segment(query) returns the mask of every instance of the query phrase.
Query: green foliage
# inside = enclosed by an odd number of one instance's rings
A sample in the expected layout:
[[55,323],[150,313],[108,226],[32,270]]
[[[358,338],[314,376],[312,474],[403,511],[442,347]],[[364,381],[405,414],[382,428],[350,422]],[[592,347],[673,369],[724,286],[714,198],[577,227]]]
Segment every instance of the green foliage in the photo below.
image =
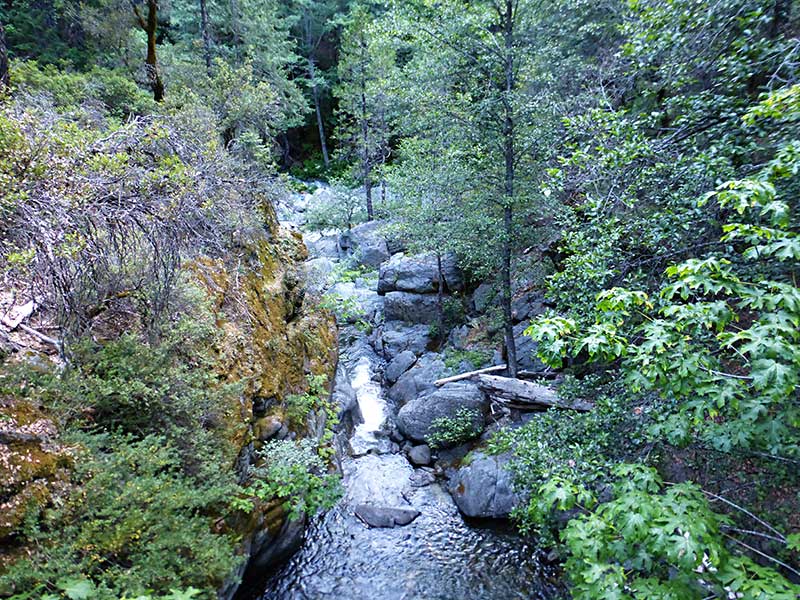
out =
[[43,92],[52,96],[55,106],[63,110],[74,110],[85,103],[100,102],[111,115],[121,118],[131,115],[141,115],[154,111],[155,105],[150,94],[138,86],[124,72],[97,67],[85,73],[64,71],[53,65],[40,65],[33,61],[13,62],[11,76],[16,87],[25,92],[34,94]]
[[489,350],[477,349],[472,349],[458,350],[449,346],[443,353],[445,367],[452,371],[456,370],[460,368],[461,363],[466,362],[476,369],[484,365],[491,360],[492,354]]
[[451,417],[440,417],[433,420],[426,438],[429,444],[435,448],[456,445],[466,442],[480,434],[481,430],[477,423],[479,415],[475,409],[461,408]]
[[[568,377],[559,389],[559,395],[565,402],[592,399],[595,405],[592,411],[584,413],[573,413],[566,411],[549,411],[536,415],[521,428],[510,430],[500,430],[490,441],[489,448],[491,452],[513,451],[515,458],[510,467],[514,475],[515,485],[521,490],[536,490],[549,482],[560,481],[565,489],[586,489],[596,496],[610,480],[613,467],[618,462],[638,457],[643,454],[647,444],[646,428],[651,418],[653,408],[632,398],[626,401],[624,391],[618,383],[603,383],[596,377],[589,377],[583,381]],[[528,502],[522,504],[515,509],[513,516],[520,529],[524,531],[539,530],[544,540],[551,540],[558,524],[547,509],[543,511],[539,495],[535,493]]]
[[314,197],[319,199],[308,208],[307,225],[311,230],[324,230],[333,229],[339,231],[346,231],[366,220],[363,195],[359,190],[353,189],[345,182],[340,180],[334,180],[331,185],[330,193]]
[[540,343],[540,358],[560,367],[563,355],[586,352],[592,361],[621,361],[626,380],[632,390],[656,390],[666,401],[664,414],[652,433],[683,445],[695,435],[723,452],[735,447],[796,456],[800,416],[795,400],[800,351],[800,294],[789,266],[800,258],[800,249],[789,205],[781,200],[778,189],[790,185],[798,164],[792,144],[782,149],[757,178],[729,182],[703,198],[703,205],[712,200],[731,215],[723,225],[722,242],[735,244],[736,252],[727,257],[711,254],[669,266],[657,301],[640,291],[613,288],[597,295],[596,323],[580,330],[574,320],[551,316],[538,320],[529,330]]
[[248,493],[262,500],[280,499],[292,519],[297,519],[304,515],[312,516],[320,510],[326,510],[334,506],[342,494],[338,476],[327,473],[324,460],[315,450],[314,443],[310,440],[304,440],[298,443],[290,440],[274,440],[266,443],[260,452],[263,463],[257,470],[253,481],[247,489]]
[[210,469],[200,478],[185,475],[181,453],[163,437],[152,434],[137,441],[128,436],[76,433],[68,440],[81,450],[73,476],[76,486],[59,501],[38,516],[32,513],[22,534],[37,548],[32,556],[15,561],[0,579],[0,588],[10,591],[32,590],[55,591],[47,582],[57,581],[61,592],[70,599],[83,590],[91,590],[91,598],[109,599],[151,593],[166,595],[171,589],[192,586],[204,590],[202,597],[213,598],[215,587],[228,577],[239,561],[234,555],[235,538],[211,532],[211,514],[224,509],[230,496],[238,490],[233,473],[225,475],[218,469]]
[[305,427],[308,416],[312,410],[317,409],[323,402],[323,398],[328,394],[325,386],[327,377],[324,375],[309,375],[307,379],[308,385],[308,390],[301,394],[292,394],[288,396],[285,401],[286,407],[286,414],[290,423],[294,428],[299,429]]
[[744,598],[793,600],[800,591],[800,587],[790,583],[773,570],[759,565],[748,558],[734,555],[723,544],[720,528],[726,519],[712,511],[702,491],[695,484],[687,483],[665,486],[654,470],[635,465],[622,464],[614,469],[615,482],[612,488],[612,499],[592,509],[594,498],[585,488],[572,489],[569,484],[555,479],[540,488],[540,503],[565,511],[577,506],[587,512],[570,522],[563,533],[563,540],[570,553],[565,568],[572,584],[573,598],[589,600],[597,598],[641,599],[664,598],[698,599],[733,595]]

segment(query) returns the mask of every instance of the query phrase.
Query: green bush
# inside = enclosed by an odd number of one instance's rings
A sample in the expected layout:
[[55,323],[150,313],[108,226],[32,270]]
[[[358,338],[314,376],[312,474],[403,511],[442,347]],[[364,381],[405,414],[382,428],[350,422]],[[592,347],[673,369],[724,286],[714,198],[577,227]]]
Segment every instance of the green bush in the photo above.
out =
[[481,349],[457,350],[458,349],[448,347],[444,352],[444,363],[447,368],[452,371],[458,369],[462,362],[467,362],[474,368],[478,368],[484,365],[491,360],[492,354],[490,351]]
[[477,410],[466,408],[461,408],[451,417],[442,417],[434,419],[431,423],[430,431],[427,436],[427,440],[430,445],[435,448],[463,443],[474,438],[480,434],[481,430],[476,423],[479,416]]
[[310,374],[307,378],[308,390],[301,394],[292,394],[288,396],[285,401],[286,407],[286,415],[291,425],[296,429],[304,428],[309,414],[322,403],[322,399],[327,393],[325,386],[327,378],[325,375],[314,376]]
[[264,445],[259,454],[264,463],[256,471],[254,480],[247,489],[250,494],[262,500],[268,501],[276,498],[280,499],[292,519],[297,519],[304,515],[312,516],[320,510],[326,510],[334,506],[341,495],[341,486],[338,476],[328,473],[324,460],[315,449],[314,441],[304,440],[298,443],[290,440],[273,440]]
[[162,436],[150,435],[138,441],[129,436],[76,433],[64,440],[80,449],[73,478],[75,486],[63,499],[39,514],[30,514],[23,534],[35,549],[33,555],[17,561],[0,577],[0,594],[36,590],[40,593],[55,592],[63,581],[85,580],[92,590],[92,598],[111,599],[148,593],[166,594],[173,588],[196,587],[204,591],[200,597],[215,598],[215,590],[233,571],[240,559],[235,556],[235,538],[211,532],[211,515],[223,513],[230,499],[238,490],[233,474],[217,469],[197,478],[184,474],[180,452]]
[[775,570],[761,566],[749,558],[733,554],[725,545],[721,529],[729,520],[712,511],[702,490],[693,483],[665,485],[654,470],[638,465],[623,464],[614,468],[610,500],[598,505],[593,492],[568,480],[553,478],[539,489],[536,502],[546,509],[568,510],[579,509],[583,514],[571,520],[563,533],[563,540],[570,553],[564,568],[571,582],[571,594],[577,600],[594,600],[598,598],[700,600],[706,598],[743,598],[755,600],[795,600],[800,592],[800,586],[791,584]]
[[16,87],[31,93],[45,92],[51,95],[56,106],[63,109],[74,109],[88,100],[100,101],[112,116],[124,117],[130,114],[145,114],[153,111],[156,106],[149,93],[138,87],[128,74],[118,71],[95,67],[89,72],[64,71],[53,65],[40,65],[34,61],[15,61],[12,66],[12,79]]
[[[553,410],[534,415],[528,423],[516,429],[502,429],[490,440],[489,451],[494,453],[513,451],[515,458],[510,465],[516,486],[521,490],[535,490],[554,478],[567,479],[596,493],[611,480],[611,471],[618,462],[638,458],[647,447],[646,429],[650,421],[651,408],[647,405],[625,400],[625,391],[618,383],[603,385],[595,378],[588,378],[585,382],[568,378],[558,391],[563,401],[592,399],[595,404],[593,410],[583,413]],[[535,493],[529,502],[522,504],[515,509],[513,516],[519,528],[525,532],[538,530],[546,542],[553,543],[555,530],[559,523],[555,515],[541,512]]]

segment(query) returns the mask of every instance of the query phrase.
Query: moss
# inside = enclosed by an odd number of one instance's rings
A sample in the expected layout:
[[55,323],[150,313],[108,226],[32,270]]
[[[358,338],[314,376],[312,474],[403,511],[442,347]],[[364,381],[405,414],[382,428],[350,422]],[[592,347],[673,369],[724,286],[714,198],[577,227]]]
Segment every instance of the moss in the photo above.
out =
[[[217,324],[223,335],[218,352],[218,370],[229,381],[242,381],[244,385],[242,398],[223,409],[224,431],[232,450],[238,451],[251,441],[255,441],[260,426],[270,417],[276,416],[286,423],[284,400],[289,394],[306,392],[308,386],[307,375],[325,375],[328,382],[332,382],[338,355],[336,323],[330,313],[305,302],[303,281],[299,263],[307,258],[307,250],[299,234],[280,229],[267,210],[268,234],[248,248],[247,269],[235,271],[220,260],[204,259],[196,261],[191,267],[211,298],[216,311]],[[276,536],[286,519],[286,512],[279,503],[257,503],[253,512],[228,524],[246,539],[261,531]],[[277,399],[268,415],[253,416],[253,401],[257,396]]]
[[4,443],[0,443],[0,496],[3,500],[0,504],[0,539],[8,538],[18,532],[28,511],[33,507],[39,509],[44,507],[49,502],[54,490],[62,488],[69,477],[69,471],[73,463],[69,448],[62,447],[56,442],[58,431],[44,411],[25,400],[5,398],[0,401],[0,433]]

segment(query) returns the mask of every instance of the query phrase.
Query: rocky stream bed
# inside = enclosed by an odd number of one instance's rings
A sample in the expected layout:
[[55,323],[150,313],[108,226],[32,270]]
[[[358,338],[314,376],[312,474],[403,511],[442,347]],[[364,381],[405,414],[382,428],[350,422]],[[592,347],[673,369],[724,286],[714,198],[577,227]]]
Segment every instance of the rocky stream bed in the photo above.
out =
[[[557,590],[556,576],[533,541],[517,536],[505,518],[518,499],[512,488],[509,473],[503,469],[504,458],[473,452],[469,461],[460,462],[474,444],[436,451],[423,443],[433,418],[451,415],[463,407],[474,409],[480,430],[491,417],[484,397],[472,383],[452,383],[436,389],[432,382],[447,373],[441,354],[429,350],[428,325],[432,320],[438,283],[435,264],[426,258],[408,257],[381,236],[377,224],[368,223],[345,235],[304,233],[311,254],[307,264],[309,294],[333,294],[342,305],[358,308],[340,318],[339,359],[333,395],[340,408],[343,426],[336,440],[345,493],[336,507],[307,524],[297,551],[281,567],[239,590],[239,599],[286,600],[331,598],[349,600],[472,600],[553,598]],[[357,276],[351,281],[331,283],[331,275],[345,259],[379,270],[379,276]],[[297,227],[303,224],[303,210],[311,195],[304,195],[282,213],[284,224]],[[444,273],[450,290],[464,286],[455,264],[448,262]]]

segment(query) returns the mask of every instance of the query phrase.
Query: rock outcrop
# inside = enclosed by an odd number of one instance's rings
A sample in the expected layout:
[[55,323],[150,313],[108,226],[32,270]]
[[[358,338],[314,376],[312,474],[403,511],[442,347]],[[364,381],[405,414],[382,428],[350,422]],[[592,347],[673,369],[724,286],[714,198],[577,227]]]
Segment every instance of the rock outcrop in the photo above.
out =
[[421,514],[417,510],[405,508],[381,507],[377,507],[366,504],[360,504],[355,507],[355,515],[366,524],[372,527],[385,528],[390,528],[407,525],[414,521]]
[[476,386],[470,383],[457,382],[445,385],[417,396],[405,404],[398,413],[397,420],[397,425],[399,429],[407,438],[421,442],[427,441],[429,435],[432,431],[431,426],[434,420],[445,417],[452,418],[462,409],[468,409],[473,415],[472,425],[476,438],[485,426],[484,412],[486,408],[486,401],[483,395]]
[[378,221],[369,221],[339,235],[339,249],[345,254],[352,254],[358,264],[368,267],[376,268],[389,259],[390,255],[386,240],[381,230],[385,223]]
[[380,269],[377,290],[379,294],[385,294],[392,291],[402,291],[420,294],[436,293],[441,286],[446,291],[452,292],[463,289],[463,276],[454,256],[449,254],[442,258],[443,281],[440,281],[436,257],[432,255],[407,256],[401,253],[392,256],[390,260],[382,265]]
[[460,468],[450,483],[449,490],[461,512],[470,517],[493,518],[507,518],[511,512],[521,501],[521,497],[513,489],[513,474],[506,468],[510,459],[510,454],[490,455],[479,452],[475,452],[470,455],[471,460]]
[[431,324],[437,320],[438,311],[437,296],[433,294],[421,294],[399,291],[392,291],[385,294],[384,305],[384,312],[386,320],[398,320],[420,324]]

